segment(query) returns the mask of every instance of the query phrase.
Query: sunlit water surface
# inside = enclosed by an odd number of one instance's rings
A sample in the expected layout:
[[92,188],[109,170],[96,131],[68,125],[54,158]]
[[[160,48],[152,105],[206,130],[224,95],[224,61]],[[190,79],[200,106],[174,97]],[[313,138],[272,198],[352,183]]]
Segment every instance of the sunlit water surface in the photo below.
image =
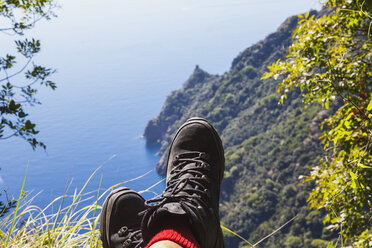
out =
[[[102,175],[102,188],[106,189],[111,186],[149,173],[140,179],[124,184],[136,190],[143,190],[163,179],[153,170],[158,160],[156,154],[159,148],[155,145],[149,146],[141,136],[148,120],[156,116],[169,93],[179,88],[192,72],[196,64],[209,73],[222,74],[229,69],[232,59],[241,51],[273,32],[288,16],[307,11],[311,8],[319,8],[318,1],[314,0],[216,0],[212,1],[190,0],[107,0],[103,2],[95,0],[61,1],[62,8],[57,11],[59,17],[49,22],[42,22],[29,34],[42,40],[42,52],[35,61],[57,69],[53,79],[59,88],[54,92],[42,88],[38,95],[43,104],[30,109],[30,116],[38,125],[40,132],[38,138],[47,144],[47,151],[33,149],[19,137],[0,142],[0,187],[16,197],[19,193],[23,178],[28,167],[25,189],[34,193],[43,192],[33,201],[37,205],[44,207],[55,197],[63,194],[66,184],[70,183],[70,194],[76,188],[80,189],[94,170],[103,164],[86,188],[86,192],[97,190]],[[13,36],[3,36],[0,42],[1,55],[11,51]],[[156,193],[161,193],[164,187],[164,181],[151,190]],[[154,193],[146,193],[145,198],[153,197]]]

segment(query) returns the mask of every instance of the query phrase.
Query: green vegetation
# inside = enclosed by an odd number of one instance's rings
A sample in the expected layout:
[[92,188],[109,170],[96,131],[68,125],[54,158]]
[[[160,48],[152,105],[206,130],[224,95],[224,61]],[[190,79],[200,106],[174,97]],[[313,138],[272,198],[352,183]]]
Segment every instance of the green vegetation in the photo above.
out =
[[[0,247],[11,247],[18,248],[25,247],[97,247],[101,246],[101,242],[99,238],[98,222],[99,216],[98,217],[100,207],[97,202],[108,194],[110,190],[119,185],[113,186],[102,193],[99,184],[97,192],[91,192],[85,193],[84,189],[99,168],[93,172],[80,191],[75,191],[74,195],[67,195],[66,190],[64,195],[56,198],[43,209],[37,206],[32,205],[32,202],[37,195],[30,198],[23,190],[26,178],[24,178],[21,191],[16,206],[11,213],[4,217],[0,222]],[[92,202],[90,205],[86,202]]]
[[[114,185],[107,189],[102,189],[101,184],[102,178],[97,184],[97,190],[92,192],[86,192],[84,191],[88,183],[92,183],[92,178],[99,171],[102,166],[99,166],[91,175],[80,190],[75,189],[72,195],[67,194],[68,188],[67,186],[63,195],[52,200],[46,207],[42,209],[38,206],[32,205],[32,201],[36,198],[38,194],[31,196],[22,190],[25,183],[26,175],[24,178],[21,191],[15,208],[0,221],[0,247],[10,247],[14,248],[33,247],[60,248],[71,247],[102,247],[99,229],[99,216],[102,206],[98,203],[103,201],[112,190],[129,182],[134,180],[138,180],[146,174],[140,176],[136,178]],[[151,186],[147,189],[139,192],[141,195],[145,192],[151,192]]]
[[[26,106],[32,106],[40,103],[35,97],[37,90],[34,84],[44,85],[54,90],[56,87],[55,83],[49,80],[50,75],[54,73],[53,69],[34,64],[34,58],[41,48],[40,40],[31,39],[25,39],[23,40],[15,40],[15,47],[21,58],[17,58],[15,55],[7,54],[0,58],[0,72],[3,74],[0,77],[0,113],[1,117],[0,126],[0,140],[4,140],[17,136],[21,137],[27,141],[33,148],[39,147],[46,148],[45,144],[37,140],[35,136],[39,131],[35,129],[36,125],[28,117]],[[2,21],[2,27],[0,27],[0,32],[5,35],[17,37],[23,36],[26,31],[34,27],[37,22],[43,19],[49,19],[55,14],[51,11],[56,7],[53,0],[26,0],[20,1],[16,0],[5,0],[0,2],[0,17]],[[19,76],[24,72],[24,77]]]
[[[34,58],[41,49],[40,40],[30,39],[23,40],[15,40],[15,47],[21,58],[17,58],[15,55],[7,54],[4,57],[0,56],[0,90],[0,141],[18,136],[26,140],[33,148],[40,147],[45,149],[46,145],[35,138],[39,131],[36,129],[36,125],[28,118],[27,107],[40,103],[35,96],[37,92],[36,84],[44,85],[54,90],[57,85],[48,79],[55,70],[34,64]],[[0,1],[0,17],[2,25],[0,31],[3,35],[18,37],[23,36],[26,31],[34,27],[37,22],[43,19],[49,19],[55,14],[51,11],[56,7],[53,0],[26,0],[20,1],[10,0]],[[0,217],[11,208],[15,207],[16,201],[9,199],[6,195],[6,203],[0,202]],[[17,67],[17,63],[22,65]],[[19,76],[24,72],[24,76]]]
[[326,109],[332,107],[338,110],[328,118],[321,124],[324,130],[321,137],[324,147],[324,154],[319,165],[312,167],[310,175],[303,181],[315,181],[315,186],[309,197],[310,207],[319,209],[326,208],[328,213],[324,220],[331,227],[342,232],[341,245],[350,244],[354,247],[372,247],[372,241],[372,94],[372,2],[361,0],[354,1],[338,0],[330,0],[325,3],[333,12],[316,19],[313,15],[300,16],[299,24],[294,33],[295,40],[289,49],[289,54],[284,61],[279,60],[269,67],[270,71],[263,76],[272,78],[284,77],[278,88],[278,92],[282,93],[281,104],[292,88],[301,88],[304,104],[319,103]]
[[[371,1],[327,0],[326,4],[332,8],[323,10],[319,13],[315,11],[286,20],[275,33],[244,51],[235,58],[229,71],[222,75],[210,75],[197,67],[181,89],[172,93],[168,98],[159,116],[147,125],[144,136],[151,142],[157,141],[162,143],[161,158],[156,170],[163,175],[165,171],[166,150],[174,133],[185,120],[193,116],[205,117],[215,125],[222,137],[225,149],[226,161],[225,179],[221,188],[221,218],[227,247],[251,247],[253,243],[263,247],[342,247],[350,245],[354,247],[371,247],[372,237],[371,195],[372,176],[371,132],[372,102],[371,84],[372,32]],[[14,211],[0,222],[0,247],[49,247],[90,247],[100,245],[97,230],[97,218],[98,202],[108,191],[101,195],[99,190],[94,196],[93,203],[80,209],[77,205],[85,201],[83,189],[74,195],[69,206],[63,207],[65,196],[58,198],[43,210],[21,201],[22,191]],[[8,81],[2,91],[2,122],[0,132],[7,127],[16,132],[12,135],[26,138],[33,147],[45,145],[34,140],[33,135],[37,134],[34,124],[27,120],[22,106],[13,99],[15,87]],[[37,41],[17,42],[20,53],[30,60],[40,49]],[[55,84],[45,79],[52,71],[46,68],[25,75],[54,89]],[[14,65],[14,56],[6,56],[0,61],[4,73]],[[12,19],[4,6],[16,6],[7,1],[1,3],[3,16]],[[17,23],[11,30],[20,35],[27,25]],[[25,100],[28,104],[33,102],[35,90],[31,89]],[[3,116],[12,116],[18,120],[15,125]],[[278,105],[278,91],[283,94],[279,101],[286,104]],[[52,208],[60,202],[56,213]],[[36,1],[45,4],[49,1]],[[30,89],[32,85],[20,90]]]
[[[161,150],[162,156],[156,170],[161,173],[165,173],[166,150],[174,133],[185,120],[193,116],[205,117],[215,125],[222,138],[225,150],[226,160],[225,178],[222,185],[220,211],[222,225],[240,235],[253,244],[260,242],[257,247],[313,247],[337,238],[337,234],[330,231],[323,225],[322,220],[326,211],[309,211],[306,200],[313,187],[312,182],[300,185],[300,179],[309,174],[309,169],[317,164],[322,154],[319,124],[335,110],[322,110],[320,104],[304,108],[297,96],[298,92],[292,91],[288,93],[288,104],[278,105],[277,85],[280,81],[272,79],[262,81],[260,77],[267,71],[267,66],[280,59],[284,59],[292,42],[292,33],[298,22],[298,17],[291,17],[282,24],[276,33],[271,34],[262,41],[245,50],[233,61],[231,69],[223,75],[210,75],[197,67],[193,73],[180,90],[173,92],[168,98],[159,116],[150,122],[145,131],[145,137],[151,136],[150,141],[160,140],[162,146]],[[250,247],[247,242],[228,232],[224,232],[227,247]],[[278,231],[262,241],[262,239],[278,229]],[[311,15],[323,14],[313,11]]]

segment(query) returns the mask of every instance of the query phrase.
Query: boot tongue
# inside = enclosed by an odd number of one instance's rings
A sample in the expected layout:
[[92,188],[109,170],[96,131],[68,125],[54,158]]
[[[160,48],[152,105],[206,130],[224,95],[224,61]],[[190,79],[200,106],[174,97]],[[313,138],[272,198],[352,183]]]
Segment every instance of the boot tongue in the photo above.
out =
[[159,213],[160,212],[164,212],[177,215],[185,215],[186,213],[181,206],[181,204],[177,202],[170,202],[172,203],[167,203],[162,206],[158,211],[159,211],[158,213],[161,215],[163,213]]
[[151,212],[146,213],[142,221],[142,235],[144,243],[148,243],[151,239],[153,237],[159,232],[164,229],[164,225],[170,221],[168,220],[173,220],[177,216],[187,216],[185,211],[182,208],[180,203],[176,202],[170,202],[164,204],[154,211],[149,211]]
[[178,216],[182,215],[186,215],[186,213],[182,208],[180,203],[176,202],[168,202],[170,203],[166,203],[155,211],[151,216],[147,225],[150,230],[159,228],[162,226],[158,223],[164,223],[164,220],[168,220],[171,216],[178,215]]

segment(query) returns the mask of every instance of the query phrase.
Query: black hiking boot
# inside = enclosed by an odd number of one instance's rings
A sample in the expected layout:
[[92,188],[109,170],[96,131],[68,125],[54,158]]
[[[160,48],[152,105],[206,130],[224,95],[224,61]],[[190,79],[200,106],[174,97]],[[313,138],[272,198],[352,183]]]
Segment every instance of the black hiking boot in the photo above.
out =
[[224,163],[224,152],[221,140],[217,132],[211,124],[202,118],[191,118],[184,124],[180,128],[177,132],[170,147],[169,152],[167,166],[166,188],[162,195],[159,199],[150,200],[146,202],[148,209],[145,213],[142,223],[142,233],[145,245],[154,235],[161,230],[164,221],[172,220],[172,218],[184,216],[188,219],[190,228],[193,234],[201,248],[221,248],[225,247],[219,219],[219,202],[220,186],[223,176],[225,164]]
[[136,192],[125,187],[121,187],[111,192],[104,202],[100,218],[100,230],[102,243],[104,248],[140,248],[144,247],[141,231],[141,221],[142,219],[138,214],[146,209],[143,197]]

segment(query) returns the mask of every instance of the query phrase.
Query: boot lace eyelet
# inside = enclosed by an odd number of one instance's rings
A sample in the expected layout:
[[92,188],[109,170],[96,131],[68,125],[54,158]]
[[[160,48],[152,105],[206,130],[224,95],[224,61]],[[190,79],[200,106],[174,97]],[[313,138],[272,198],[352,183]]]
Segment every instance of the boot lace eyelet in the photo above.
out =
[[208,171],[212,170],[211,169],[209,165],[203,162],[204,163],[201,163],[200,167]]
[[205,181],[209,183],[210,181],[207,176],[203,175],[201,178]]
[[125,235],[127,233],[128,229],[126,226],[122,226],[124,227],[120,228],[119,232],[118,230],[118,235],[121,237]]
[[128,240],[125,240],[122,246],[123,248],[127,248],[132,244],[132,240],[130,239],[126,239]]
[[209,158],[209,154],[205,153],[206,152],[201,152],[200,154],[199,152],[199,157],[200,159],[204,159],[208,160]]

